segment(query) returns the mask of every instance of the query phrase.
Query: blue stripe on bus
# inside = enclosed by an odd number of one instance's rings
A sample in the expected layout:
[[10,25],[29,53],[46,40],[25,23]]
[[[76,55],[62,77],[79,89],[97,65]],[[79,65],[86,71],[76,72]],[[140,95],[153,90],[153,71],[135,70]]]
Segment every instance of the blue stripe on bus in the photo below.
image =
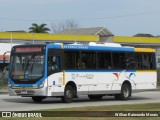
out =
[[15,84],[10,78],[9,76],[8,80],[12,87],[33,87],[33,84]]
[[[92,46],[78,45],[64,45],[64,49],[73,50],[98,50],[113,51],[125,51],[134,52],[134,48],[130,47],[114,47],[100,46]],[[63,49],[62,46],[63,45],[57,44],[49,44],[45,47],[48,48]]]
[[134,52],[134,48],[130,47],[113,47],[99,46],[89,46],[75,45],[64,45],[64,49],[69,49],[74,50],[72,49],[81,50],[104,50],[108,51],[106,50],[111,51],[125,51]]
[[46,47],[46,49],[50,48],[61,49],[62,48],[61,45],[57,44],[48,44]]

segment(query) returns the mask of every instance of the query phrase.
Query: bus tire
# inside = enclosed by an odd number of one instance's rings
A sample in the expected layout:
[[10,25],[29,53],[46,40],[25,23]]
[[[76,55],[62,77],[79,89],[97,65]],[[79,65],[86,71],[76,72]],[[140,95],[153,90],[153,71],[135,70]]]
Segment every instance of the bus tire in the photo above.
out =
[[102,99],[103,95],[88,95],[89,99],[92,99],[97,100],[95,99],[99,100]]
[[66,87],[64,92],[64,96],[62,97],[61,98],[63,102],[67,103],[71,103],[73,101],[74,93],[74,89],[69,85],[67,86]]
[[121,90],[121,94],[116,94],[114,95],[116,100],[128,100],[130,98],[131,94],[131,88],[129,84],[123,84]]
[[40,102],[47,97],[38,96],[34,96],[33,98],[32,96],[32,100],[35,102]]

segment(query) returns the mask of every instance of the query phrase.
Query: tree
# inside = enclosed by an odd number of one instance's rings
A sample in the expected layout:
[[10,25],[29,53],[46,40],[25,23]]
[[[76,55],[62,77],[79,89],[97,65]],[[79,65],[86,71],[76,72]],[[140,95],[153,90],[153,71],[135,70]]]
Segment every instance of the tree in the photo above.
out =
[[65,21],[60,23],[56,25],[52,23],[52,26],[51,26],[53,33],[59,33],[63,31],[65,29],[74,29],[79,27],[78,23],[74,20],[67,20]]
[[136,37],[156,37],[150,34],[147,34],[139,33],[133,36]]
[[32,33],[49,33],[47,32],[51,30],[47,27],[46,28],[47,24],[43,24],[45,23],[39,25],[35,23],[34,24],[33,22],[32,27],[29,28],[29,32]]
[[1,72],[0,73],[1,73],[0,76],[0,90],[2,87],[6,87],[8,82],[7,83],[8,72],[7,67],[4,67],[3,71]]

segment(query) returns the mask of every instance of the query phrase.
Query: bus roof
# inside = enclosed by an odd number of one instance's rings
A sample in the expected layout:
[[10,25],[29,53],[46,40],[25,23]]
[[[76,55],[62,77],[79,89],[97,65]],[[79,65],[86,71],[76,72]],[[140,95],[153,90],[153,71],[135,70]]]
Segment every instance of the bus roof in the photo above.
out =
[[121,46],[120,44],[116,43],[102,43],[104,44],[100,43],[99,44],[92,42],[91,42],[88,44],[85,43],[81,44],[80,43],[66,44],[61,43],[47,44],[48,49],[49,48],[62,49],[71,50],[89,50],[93,51],[91,50],[104,51],[121,51],[126,52],[124,51],[129,52],[155,52],[155,50],[151,48],[138,48],[127,46]]
[[48,48],[62,49],[71,50],[89,50],[93,51],[91,50],[104,51],[117,51],[126,52],[124,51],[129,52],[155,52],[155,49],[149,48],[137,48],[129,46],[121,46],[121,44],[115,43],[99,43],[92,42],[88,43],[81,43],[83,44],[79,43],[60,43],[44,44],[29,44],[17,45],[13,47],[26,47],[24,46],[28,47],[31,46],[29,47],[40,46],[46,46]]

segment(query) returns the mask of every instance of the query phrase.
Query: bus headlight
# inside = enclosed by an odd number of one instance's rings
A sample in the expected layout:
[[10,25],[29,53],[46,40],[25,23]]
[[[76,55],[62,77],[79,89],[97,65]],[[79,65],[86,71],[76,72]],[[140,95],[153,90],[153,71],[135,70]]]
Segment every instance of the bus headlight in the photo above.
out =
[[39,88],[43,88],[45,83],[45,81],[43,81],[39,87]]

